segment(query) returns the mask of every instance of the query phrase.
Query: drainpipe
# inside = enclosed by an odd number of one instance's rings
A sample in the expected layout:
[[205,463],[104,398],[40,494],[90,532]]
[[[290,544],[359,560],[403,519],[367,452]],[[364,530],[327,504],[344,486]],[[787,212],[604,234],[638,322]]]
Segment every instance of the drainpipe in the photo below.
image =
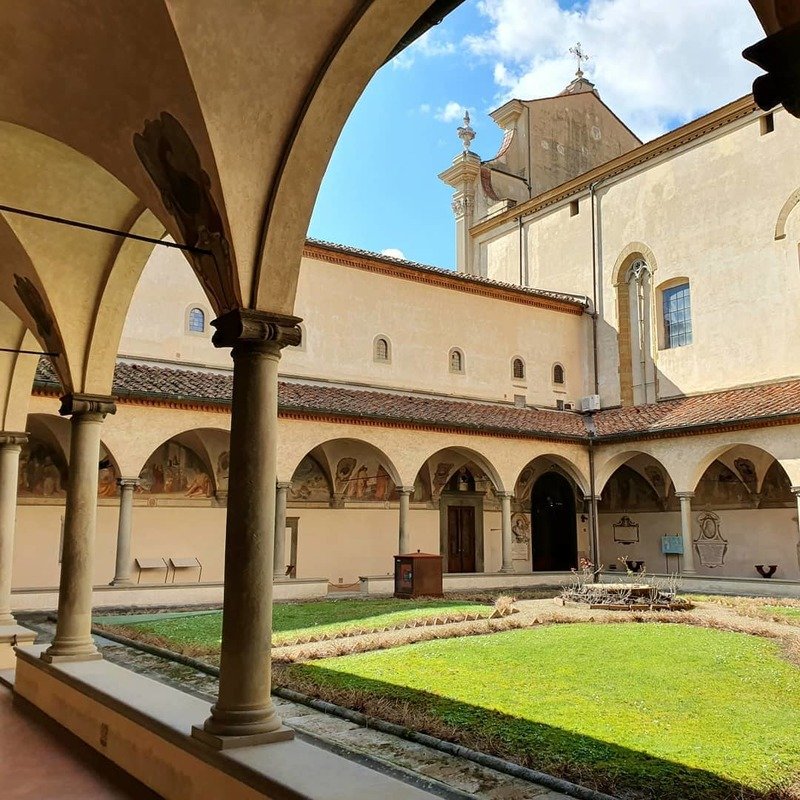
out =
[[589,461],[590,499],[590,517],[592,558],[594,565],[594,578],[596,582],[601,571],[599,545],[599,524],[597,512],[594,448],[594,430],[589,430],[588,434],[589,438],[588,451]]
[[518,234],[519,256],[519,283],[522,288],[525,284],[523,278],[523,226],[522,215],[518,219]]

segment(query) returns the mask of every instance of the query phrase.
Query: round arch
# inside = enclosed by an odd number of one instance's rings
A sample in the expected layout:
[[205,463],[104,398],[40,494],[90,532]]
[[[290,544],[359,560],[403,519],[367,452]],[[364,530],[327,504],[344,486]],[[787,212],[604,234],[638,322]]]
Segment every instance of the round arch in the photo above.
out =
[[496,493],[506,491],[502,480],[498,471],[488,457],[475,449],[461,445],[454,445],[439,448],[423,459],[416,471],[415,475],[429,462],[438,455],[449,451],[458,455],[463,460],[452,465],[445,478],[444,485],[457,470],[467,461],[472,461],[483,471],[490,480]]
[[[779,459],[764,447],[746,442],[730,442],[718,445],[706,451],[697,461],[690,480],[691,486],[695,489],[711,465],[716,461],[721,461],[733,451],[739,451],[740,458],[747,458],[751,455],[750,462],[756,459],[761,462],[758,466],[768,465],[757,472],[756,479],[756,491],[758,491],[769,466],[776,461],[785,470]],[[740,473],[742,469],[734,468],[734,472],[746,486],[747,482]]]
[[[295,458],[291,466],[291,472],[287,471],[289,475],[294,476],[303,459],[312,454],[317,462],[325,462],[320,464],[327,475],[334,490],[338,473],[339,462],[346,458],[352,458],[352,455],[345,455],[348,451],[358,447],[364,450],[382,466],[396,487],[402,486],[402,480],[399,472],[394,462],[383,449],[366,440],[353,437],[336,437],[321,442],[308,449],[299,459]],[[356,471],[354,466],[351,471]]]
[[774,239],[779,240],[786,238],[786,227],[788,219],[794,209],[800,202],[800,188],[798,188],[787,198],[780,210],[775,224]]
[[[615,472],[622,466],[639,457],[643,457],[655,463],[662,470],[668,482],[674,487],[676,486],[675,479],[664,461],[646,450],[638,449],[631,449],[623,451],[612,456],[597,469],[595,483],[595,493],[599,496]],[[652,480],[647,479],[652,485]]]
[[[573,481],[584,497],[590,495],[590,482],[584,473],[573,461],[562,455],[551,453],[545,453],[537,456],[526,463],[517,473],[514,483],[515,494],[526,471],[547,464],[557,467],[567,475]],[[530,475],[531,479],[538,476]]]

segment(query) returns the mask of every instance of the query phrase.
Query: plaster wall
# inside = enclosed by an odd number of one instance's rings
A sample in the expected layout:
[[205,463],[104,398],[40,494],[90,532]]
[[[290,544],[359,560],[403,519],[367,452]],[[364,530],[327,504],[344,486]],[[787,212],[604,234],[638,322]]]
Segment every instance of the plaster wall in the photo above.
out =
[[[304,319],[304,345],[283,350],[280,372],[283,376],[404,390],[418,390],[472,398],[513,401],[515,394],[524,394],[530,404],[554,405],[549,385],[541,385],[551,362],[560,361],[579,386],[584,371],[586,318],[375,273],[351,267],[305,258],[301,265],[295,313]],[[227,369],[231,367],[229,351],[212,348],[209,329],[203,334],[186,332],[187,311],[195,306],[205,310],[207,323],[212,316],[193,272],[180,254],[161,249],[148,262],[131,303],[120,347],[123,356],[186,362]],[[515,386],[511,374],[511,359],[521,355],[530,369],[526,387]],[[373,342],[378,334],[389,338],[391,345],[390,363],[374,362]],[[453,346],[463,350],[465,360],[464,374],[450,372],[448,354]],[[512,244],[503,240],[504,253]]]
[[[798,264],[800,209],[789,213],[785,238],[775,240],[776,221],[788,198],[800,187],[800,164],[795,156],[800,123],[782,110],[775,112],[774,132],[761,135],[760,114],[755,114],[601,183],[596,193],[600,284],[598,337],[600,392],[604,407],[620,403],[616,285],[625,255],[643,250],[653,272],[652,344],[659,398],[795,377],[800,371],[791,343],[800,335],[800,270]],[[538,213],[525,223],[529,282],[538,288],[592,295],[592,249],[590,198],[586,193],[569,198],[579,200],[579,215],[571,217],[569,200]],[[693,338],[692,345],[664,350],[660,287],[682,277],[690,279]],[[485,232],[476,240],[489,277],[519,280],[516,225],[508,224],[499,231]]]
[[[720,533],[729,542],[724,565],[716,568],[703,567],[696,550],[694,554],[695,570],[699,576],[758,578],[754,564],[778,564],[775,579],[799,580],[797,510],[788,509],[765,509],[713,510],[720,518]],[[618,564],[617,557],[645,561],[647,572],[677,572],[677,557],[671,555],[667,563],[660,550],[660,536],[681,534],[680,512],[632,513],[631,518],[640,525],[640,543],[625,545],[614,542],[612,525],[621,515],[601,514],[599,518],[601,562],[606,566],[617,564],[618,570],[624,571],[624,567]],[[698,510],[692,510],[693,539],[699,535]]]

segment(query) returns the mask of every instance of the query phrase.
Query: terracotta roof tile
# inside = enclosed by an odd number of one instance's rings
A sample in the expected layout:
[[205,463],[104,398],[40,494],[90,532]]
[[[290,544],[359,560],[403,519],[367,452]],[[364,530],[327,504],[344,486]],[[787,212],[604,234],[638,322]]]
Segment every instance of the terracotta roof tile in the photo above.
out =
[[[575,441],[588,439],[585,417],[578,413],[515,407],[505,403],[473,402],[376,390],[361,390],[334,386],[282,381],[279,385],[279,409],[284,412],[299,412],[472,430],[536,438],[562,438]],[[613,438],[635,438],[683,429],[689,430],[748,421],[800,417],[800,379],[669,400],[643,406],[607,409],[592,415],[598,441]],[[166,367],[118,361],[115,371],[113,392],[119,397],[153,398],[171,402],[198,402],[227,406],[231,402],[232,375],[228,372]],[[35,382],[41,388],[58,389],[59,383],[49,361],[41,359]]]

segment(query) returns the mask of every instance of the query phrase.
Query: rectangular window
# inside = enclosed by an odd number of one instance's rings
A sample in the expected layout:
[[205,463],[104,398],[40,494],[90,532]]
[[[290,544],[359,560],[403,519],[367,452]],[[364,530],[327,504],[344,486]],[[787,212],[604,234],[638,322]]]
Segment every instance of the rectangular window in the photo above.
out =
[[574,200],[570,202],[570,216],[575,216],[579,214],[579,200]]
[[774,116],[771,111],[760,118],[760,129],[761,135],[765,135],[774,131]]
[[690,288],[689,284],[685,283],[668,289],[663,290],[664,348],[673,348],[692,344],[692,330]]

